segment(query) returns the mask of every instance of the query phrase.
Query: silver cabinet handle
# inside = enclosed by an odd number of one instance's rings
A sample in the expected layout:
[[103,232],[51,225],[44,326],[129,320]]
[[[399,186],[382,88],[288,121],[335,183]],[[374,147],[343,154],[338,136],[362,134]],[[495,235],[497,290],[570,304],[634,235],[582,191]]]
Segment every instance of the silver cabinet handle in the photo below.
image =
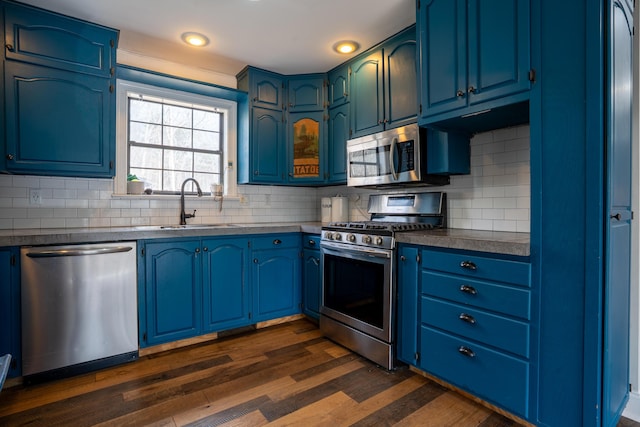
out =
[[471,324],[475,324],[476,322],[475,318],[472,316],[466,313],[462,313],[459,315],[459,319],[463,321]]
[[28,252],[26,255],[31,258],[63,257],[78,256],[95,255],[115,253],[128,252],[132,250],[132,247],[125,246],[121,247],[111,247],[99,248],[81,249],[83,248],[73,249],[45,250],[32,252]]
[[394,161],[394,157],[395,147],[398,141],[398,137],[394,137],[392,140],[389,155],[390,166],[392,175],[394,180],[398,180],[398,175],[395,169]]
[[460,286],[459,290],[462,292],[472,295],[477,295],[477,290],[473,287],[468,285],[464,285],[464,284]]
[[458,350],[459,352],[460,353],[466,356],[471,358],[475,357],[475,353],[469,348],[465,346],[460,346]]
[[466,260],[460,263],[460,267],[463,268],[474,271],[478,269],[477,268],[476,264],[470,261]]

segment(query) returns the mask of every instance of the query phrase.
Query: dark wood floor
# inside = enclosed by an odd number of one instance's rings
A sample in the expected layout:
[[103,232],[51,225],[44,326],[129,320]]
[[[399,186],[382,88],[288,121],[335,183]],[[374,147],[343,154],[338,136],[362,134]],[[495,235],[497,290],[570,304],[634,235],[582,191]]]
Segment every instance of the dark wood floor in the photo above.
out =
[[[260,426],[264,425],[347,426],[451,426],[512,427],[520,425],[407,369],[388,372],[322,337],[314,324],[303,319],[253,332],[144,357],[133,363],[63,380],[27,387],[20,385],[4,389],[0,394],[0,426],[143,426]],[[626,427],[640,424],[620,424]]]

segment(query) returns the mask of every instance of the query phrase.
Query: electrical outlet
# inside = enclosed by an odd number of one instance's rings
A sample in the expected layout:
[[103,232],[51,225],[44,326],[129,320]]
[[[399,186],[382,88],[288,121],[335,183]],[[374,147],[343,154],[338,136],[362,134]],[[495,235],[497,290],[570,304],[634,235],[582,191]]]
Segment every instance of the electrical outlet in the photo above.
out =
[[29,204],[32,205],[41,205],[42,203],[41,190],[39,189],[30,189],[29,194]]

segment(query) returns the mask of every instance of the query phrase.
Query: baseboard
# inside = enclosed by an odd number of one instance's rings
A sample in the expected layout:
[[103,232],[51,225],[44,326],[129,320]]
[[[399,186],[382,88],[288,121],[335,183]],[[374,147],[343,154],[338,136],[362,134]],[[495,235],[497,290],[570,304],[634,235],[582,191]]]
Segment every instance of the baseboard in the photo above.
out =
[[640,394],[637,392],[630,392],[629,400],[624,410],[622,415],[625,417],[635,421],[640,422]]

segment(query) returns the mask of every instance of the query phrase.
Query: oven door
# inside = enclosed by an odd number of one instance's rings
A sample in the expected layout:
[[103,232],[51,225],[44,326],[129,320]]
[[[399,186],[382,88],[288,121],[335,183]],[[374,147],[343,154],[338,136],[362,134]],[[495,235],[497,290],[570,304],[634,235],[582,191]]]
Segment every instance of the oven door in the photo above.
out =
[[393,308],[392,304],[395,287],[392,270],[392,257],[393,251],[363,248],[359,248],[332,242],[321,242],[321,249],[323,276],[323,284],[322,301],[320,310],[321,316],[325,316],[387,343],[393,343]]

